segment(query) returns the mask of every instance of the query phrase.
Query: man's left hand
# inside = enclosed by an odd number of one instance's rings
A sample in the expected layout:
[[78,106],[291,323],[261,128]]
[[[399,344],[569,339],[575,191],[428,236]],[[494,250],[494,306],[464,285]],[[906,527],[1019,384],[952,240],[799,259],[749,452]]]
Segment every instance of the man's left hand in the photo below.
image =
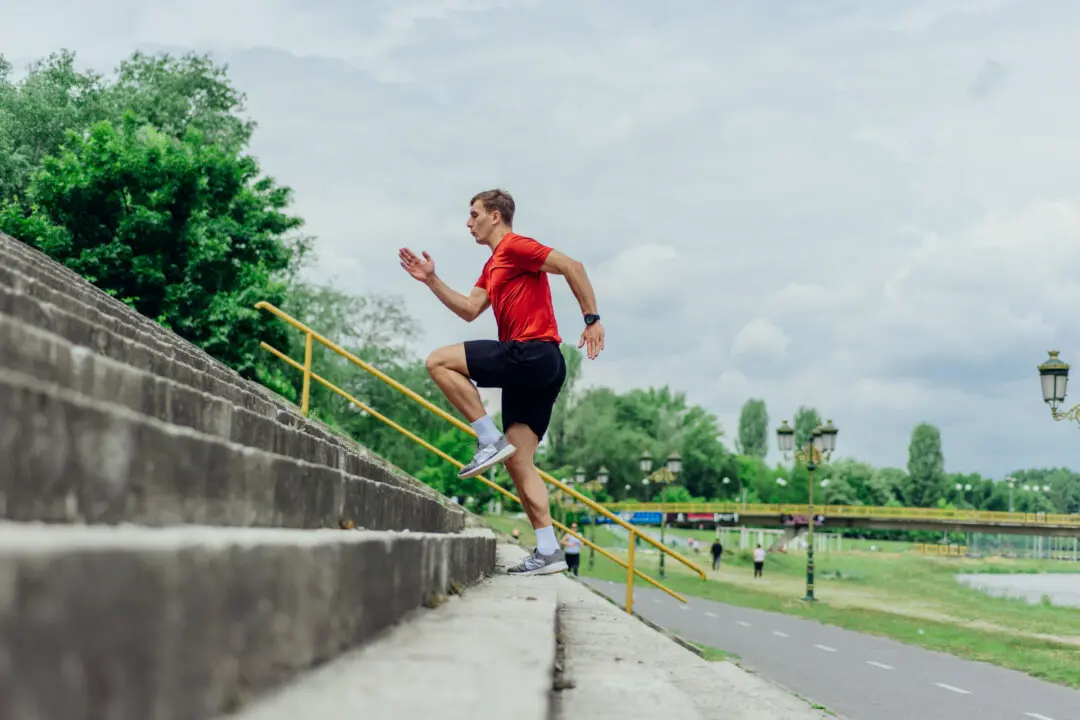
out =
[[582,333],[578,348],[587,347],[587,355],[590,360],[595,359],[604,348],[604,329],[600,322],[598,321],[586,327]]

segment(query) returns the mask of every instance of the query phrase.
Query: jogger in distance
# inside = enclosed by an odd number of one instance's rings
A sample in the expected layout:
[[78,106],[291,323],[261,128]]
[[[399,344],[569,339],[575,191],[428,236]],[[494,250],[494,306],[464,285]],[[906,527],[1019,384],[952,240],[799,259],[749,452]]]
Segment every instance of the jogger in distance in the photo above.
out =
[[[547,274],[563,275],[579,303],[585,324],[578,347],[585,347],[588,359],[595,359],[604,348],[604,330],[599,320],[593,289],[581,262],[512,230],[515,202],[508,192],[496,189],[479,193],[471,199],[467,227],[478,244],[488,246],[492,253],[468,297],[450,288],[437,276],[433,259],[425,252],[418,256],[406,247],[399,250],[400,265],[415,279],[426,284],[446,307],[469,323],[491,306],[496,318],[499,340],[475,340],[439,348],[429,355],[425,364],[432,378],[453,405],[465,416],[477,433],[477,448],[471,461],[463,467],[458,477],[471,478],[504,461],[537,536],[537,549],[509,572],[520,575],[543,575],[567,570],[566,560],[555,535],[549,510],[547,489],[534,464],[535,450],[548,428],[553,408],[565,380],[566,370]],[[501,387],[504,435],[484,410],[477,387]]]

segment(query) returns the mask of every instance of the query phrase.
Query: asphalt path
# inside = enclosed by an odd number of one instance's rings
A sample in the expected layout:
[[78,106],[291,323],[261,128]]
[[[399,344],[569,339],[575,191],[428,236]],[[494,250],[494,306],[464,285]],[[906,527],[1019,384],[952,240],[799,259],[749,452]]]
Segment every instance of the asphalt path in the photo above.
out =
[[[831,626],[792,616],[744,608],[688,596],[686,605],[657,590],[635,587],[635,611],[652,622],[677,632],[686,639],[740,656],[739,664],[851,720],[1080,720],[1080,691],[1038,680],[1022,673]],[[623,606],[625,599],[625,584],[586,578],[580,578]]]

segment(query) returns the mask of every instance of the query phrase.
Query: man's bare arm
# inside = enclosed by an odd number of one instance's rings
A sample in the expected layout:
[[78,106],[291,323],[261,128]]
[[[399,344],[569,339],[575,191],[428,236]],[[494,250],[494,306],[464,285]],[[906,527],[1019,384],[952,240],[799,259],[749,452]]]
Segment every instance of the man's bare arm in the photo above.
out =
[[565,277],[581,308],[583,314],[597,314],[597,308],[593,288],[582,263],[556,250],[552,250],[541,267],[542,271],[547,273],[561,275]]
[[433,274],[426,282],[427,285],[441,302],[454,313],[467,322],[472,322],[490,306],[490,300],[488,294],[483,288],[474,287],[469,297],[454,290],[444,283],[438,276]]

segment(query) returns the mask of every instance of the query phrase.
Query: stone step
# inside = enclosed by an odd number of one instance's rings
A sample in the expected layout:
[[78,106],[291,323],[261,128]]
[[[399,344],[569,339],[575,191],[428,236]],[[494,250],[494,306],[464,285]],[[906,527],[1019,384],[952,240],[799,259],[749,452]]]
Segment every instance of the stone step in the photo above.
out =
[[[0,286],[16,290],[89,322],[94,326],[133,340],[165,357],[177,360],[202,377],[210,377],[218,385],[235,386],[249,396],[255,396],[249,401],[254,405],[270,403],[293,414],[298,414],[296,407],[260,384],[245,380],[237,373],[179,336],[113,298],[69,269],[36,250],[0,232],[0,282]],[[319,423],[304,419],[304,423],[320,428],[325,428]]]
[[456,532],[464,528],[464,516],[457,507],[406,488],[351,475],[343,471],[247,447],[142,415],[119,405],[92,400],[71,391],[10,370],[0,369],[0,418],[6,419],[0,431],[0,518],[23,521],[114,523],[129,522],[155,526],[184,523],[232,526],[309,528],[334,527],[343,522],[367,529],[393,529],[429,532]]
[[72,314],[108,331],[152,347],[158,352],[177,359],[226,383],[238,383],[242,381],[241,376],[200,349],[153,321],[111,298],[89,283],[52,275],[53,262],[42,255],[40,266],[7,254],[0,247],[0,285],[20,292]]
[[[102,315],[110,317],[153,336],[160,335],[160,339],[170,344],[176,342],[185,345],[183,349],[206,361],[216,361],[204,351],[186,343],[180,338],[154,321],[140,314],[124,303],[111,296],[70,269],[37,250],[0,232],[0,264],[36,281],[40,287],[61,292],[64,297],[82,305],[92,308]],[[97,324],[109,327],[108,323],[98,320]]]
[[[36,720],[89,718],[199,720],[230,711],[298,673],[371,639],[418,608],[493,571],[496,543],[491,533],[433,534],[327,530],[242,529],[189,526],[169,528],[49,526],[0,522],[0,572],[4,601],[0,606],[0,717]],[[409,680],[414,692],[421,678]]]
[[[362,718],[366,720],[409,720],[429,717],[447,720],[546,720],[549,716],[555,646],[558,577],[509,577],[502,571],[430,611],[411,617],[374,641],[296,679],[258,699],[238,713],[227,716],[232,720],[295,720],[299,718]],[[520,560],[521,548],[499,544],[497,563],[503,568]],[[610,717],[602,713],[591,717]]]
[[[94,312],[75,313],[5,284],[4,279],[13,277],[12,271],[0,269],[0,313],[56,336],[76,346],[89,349],[97,354],[221,399],[241,409],[299,431],[305,437],[300,449],[311,447],[314,454],[303,458],[341,468],[352,474],[359,474],[389,482],[391,477],[430,497],[442,497],[436,492],[361,446],[334,433],[321,424],[302,417],[295,408],[280,398],[272,400],[265,388],[242,379],[215,361],[204,362],[199,366],[188,365],[189,358],[178,358],[175,349],[187,343],[177,338],[176,347],[166,347],[148,336],[120,324],[125,330],[118,334],[83,317]],[[20,275],[14,283],[25,287],[34,282]],[[71,300],[61,293],[51,291],[55,300]]]
[[[116,404],[169,424],[174,424],[260,450],[343,470],[349,474],[410,488],[416,487],[376,465],[270,417],[238,407],[223,399],[93,353],[45,331],[0,313],[0,366],[73,391],[90,399]],[[426,487],[428,496],[440,498],[454,513],[464,512]]]

